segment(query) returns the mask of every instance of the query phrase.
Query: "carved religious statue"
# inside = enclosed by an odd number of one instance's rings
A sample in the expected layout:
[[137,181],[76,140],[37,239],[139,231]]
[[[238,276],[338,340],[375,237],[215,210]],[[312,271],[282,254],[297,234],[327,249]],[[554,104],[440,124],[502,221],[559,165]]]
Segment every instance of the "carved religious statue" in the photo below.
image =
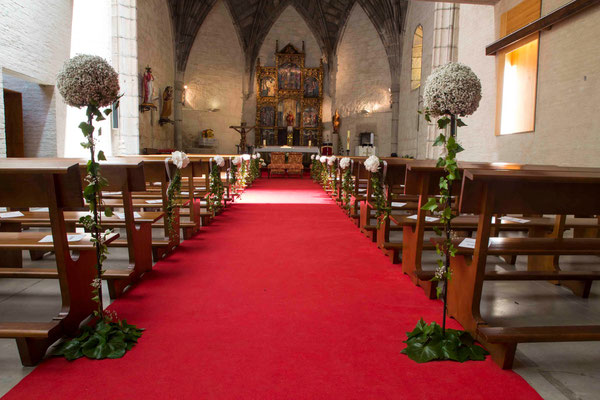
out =
[[251,132],[255,127],[254,126],[248,127],[246,122],[242,122],[240,126],[230,126],[231,129],[233,129],[239,133],[240,135],[239,153],[241,154],[246,152],[246,146],[247,148],[246,139],[247,133]]
[[174,91],[172,86],[167,86],[164,91],[162,97],[162,110],[160,115],[159,124],[162,125],[166,123],[173,123],[173,121],[169,119],[172,112],[172,107],[174,96]]
[[145,70],[146,70],[143,76],[143,89],[142,98],[143,100],[142,105],[154,105],[152,100],[154,92],[153,83],[154,79],[151,68],[148,65]]
[[340,116],[338,111],[337,108],[332,119],[333,131],[334,134],[339,134],[339,130],[341,121],[340,120]]
[[289,111],[286,117],[287,131],[289,133],[293,133],[295,118],[291,111]]

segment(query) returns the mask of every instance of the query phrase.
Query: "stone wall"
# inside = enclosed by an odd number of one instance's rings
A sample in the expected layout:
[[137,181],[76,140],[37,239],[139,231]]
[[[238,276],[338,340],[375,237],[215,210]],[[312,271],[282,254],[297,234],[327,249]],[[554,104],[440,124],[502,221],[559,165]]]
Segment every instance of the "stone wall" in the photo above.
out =
[[[160,126],[158,122],[162,108],[162,96],[166,86],[174,86],[174,55],[172,30],[167,0],[145,0],[137,3],[137,45],[138,69],[140,86],[139,91],[141,96],[141,81],[147,65],[151,66],[154,78],[154,103],[159,110],[140,113],[139,118],[139,148],[174,148],[174,126],[169,123]],[[175,120],[172,112],[170,119]]]
[[370,20],[362,8],[357,3],[351,12],[338,47],[335,97],[332,109],[338,109],[341,117],[341,124],[340,131],[342,138],[342,145],[346,150],[347,130],[351,131],[350,155],[354,155],[354,147],[359,143],[358,132],[371,131],[375,133],[375,144],[379,156],[389,156],[392,151],[390,147],[391,139],[391,122],[390,93],[391,79],[388,60],[383,44],[378,34]]
[[[29,81],[45,85],[54,85],[56,76],[65,60],[69,58],[72,4],[72,0],[40,0],[23,2],[19,0],[4,0],[0,9],[0,67],[3,77],[5,72],[10,72]],[[46,133],[53,131],[59,143],[64,137],[64,122],[65,106],[59,98],[55,103],[53,110],[48,109],[48,113],[54,112],[60,118],[53,118],[48,114],[48,121],[53,124],[47,127]],[[3,96],[0,96],[0,156],[6,156],[4,106]],[[3,78],[0,78],[0,89],[3,89]],[[42,103],[46,102],[45,95],[41,95],[40,99],[44,99]],[[43,89],[47,96],[49,89]],[[43,103],[31,107],[41,106],[43,110]],[[58,153],[61,154],[60,147]]]
[[[212,128],[219,145],[214,150],[219,153],[235,153],[236,149],[235,145],[239,143],[239,134],[228,127],[232,125],[239,125],[242,117],[242,86],[244,74],[244,57],[231,16],[223,0],[219,0],[207,16],[199,31],[192,48],[185,72],[184,84],[188,86],[185,105],[183,109],[183,136],[184,148],[197,147],[201,130]],[[254,125],[254,121],[248,121],[249,125]],[[208,110],[219,109],[213,113]]]

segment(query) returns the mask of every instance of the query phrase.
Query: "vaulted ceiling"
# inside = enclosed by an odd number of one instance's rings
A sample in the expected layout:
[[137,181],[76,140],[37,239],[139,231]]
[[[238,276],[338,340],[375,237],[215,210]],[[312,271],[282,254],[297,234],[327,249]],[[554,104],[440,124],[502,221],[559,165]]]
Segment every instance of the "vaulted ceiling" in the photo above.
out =
[[[261,46],[268,32],[281,13],[287,6],[292,5],[303,17],[317,39],[325,55],[330,58],[335,55],[339,40],[351,10],[356,2],[362,6],[381,38],[389,58],[392,75],[399,71],[400,63],[401,36],[408,0],[224,0],[229,8],[245,54],[247,68],[252,69]],[[179,71],[184,71],[193,43],[202,23],[217,0],[168,0],[172,18],[176,49],[177,67]]]

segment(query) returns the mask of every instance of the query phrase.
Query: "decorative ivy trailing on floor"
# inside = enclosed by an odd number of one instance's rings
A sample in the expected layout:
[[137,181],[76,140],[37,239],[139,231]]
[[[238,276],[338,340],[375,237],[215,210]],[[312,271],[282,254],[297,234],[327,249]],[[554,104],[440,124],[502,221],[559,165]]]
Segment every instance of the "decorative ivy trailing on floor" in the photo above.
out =
[[485,356],[489,354],[483,347],[479,346],[468,332],[452,329],[446,329],[444,332],[441,326],[435,322],[428,324],[421,318],[412,332],[407,332],[408,339],[404,342],[408,346],[400,352],[407,355],[411,359],[419,363],[423,363],[436,360],[449,360],[463,362],[470,360],[477,361],[481,361],[485,360]]

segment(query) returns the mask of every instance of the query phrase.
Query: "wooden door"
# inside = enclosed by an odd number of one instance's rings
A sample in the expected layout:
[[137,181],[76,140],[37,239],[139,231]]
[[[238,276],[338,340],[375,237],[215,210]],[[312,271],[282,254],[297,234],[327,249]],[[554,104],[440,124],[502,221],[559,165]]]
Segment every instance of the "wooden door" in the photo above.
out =
[[24,157],[23,121],[22,102],[22,97],[21,93],[6,89],[4,89],[5,126],[7,154],[8,157]]

